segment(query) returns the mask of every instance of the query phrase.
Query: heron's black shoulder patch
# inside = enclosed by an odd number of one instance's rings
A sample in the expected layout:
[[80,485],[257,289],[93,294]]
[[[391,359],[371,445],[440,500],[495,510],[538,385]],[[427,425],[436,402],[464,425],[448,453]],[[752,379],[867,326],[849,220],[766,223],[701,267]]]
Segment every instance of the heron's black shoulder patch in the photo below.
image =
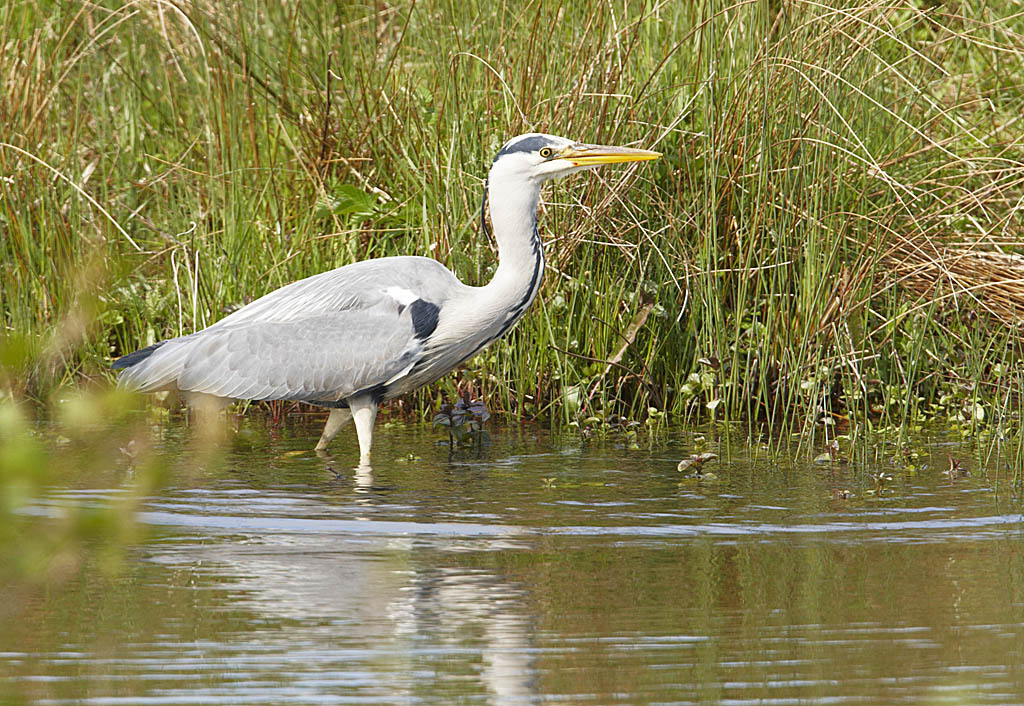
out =
[[529,137],[523,138],[506,145],[501,149],[496,157],[496,159],[508,154],[523,152],[532,152],[537,151],[544,147],[552,144],[551,140],[547,136],[541,135],[535,135]]
[[161,341],[118,358],[111,364],[111,368],[117,370],[131,367],[145,360],[167,341]]
[[409,306],[415,336],[421,340],[425,339],[431,335],[437,327],[439,312],[439,307],[432,303],[422,299],[418,299]]

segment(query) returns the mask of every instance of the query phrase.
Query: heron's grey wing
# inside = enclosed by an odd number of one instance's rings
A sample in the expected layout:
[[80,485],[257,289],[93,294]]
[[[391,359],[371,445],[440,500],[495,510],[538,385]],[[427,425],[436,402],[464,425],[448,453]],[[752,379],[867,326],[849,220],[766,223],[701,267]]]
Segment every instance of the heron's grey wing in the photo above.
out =
[[178,389],[237,399],[284,399],[314,401],[334,401],[387,384],[408,372],[423,353],[423,342],[418,336],[408,308],[396,316],[394,308],[383,305],[314,316],[283,322],[256,322],[208,330],[196,336],[177,381]]
[[121,371],[119,383],[142,391],[175,388],[228,397],[256,399],[284,398],[334,400],[373,385],[385,383],[403,372],[420,353],[425,335],[422,316],[417,327],[413,311],[432,311],[435,326],[440,308],[453,297],[465,297],[468,291],[447,268],[432,259],[417,257],[396,257],[359,262],[292,283],[270,293],[198,333],[162,342]]
[[417,298],[432,302],[441,302],[448,298],[453,291],[465,287],[447,268],[433,259],[413,256],[400,256],[361,261],[290,283],[261,297],[214,324],[206,330],[238,325],[247,322],[284,322],[298,320],[317,315],[377,306],[382,299],[407,305]]

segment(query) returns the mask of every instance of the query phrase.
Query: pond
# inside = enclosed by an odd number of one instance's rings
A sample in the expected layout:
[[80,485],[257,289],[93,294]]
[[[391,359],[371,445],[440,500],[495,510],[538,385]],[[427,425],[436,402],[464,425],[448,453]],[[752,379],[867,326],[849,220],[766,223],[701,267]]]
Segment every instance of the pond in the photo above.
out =
[[[0,627],[0,703],[67,704],[769,704],[1022,703],[1024,694],[1024,521],[1007,482],[971,460],[970,450],[941,437],[921,439],[915,471],[896,465],[883,448],[878,467],[770,461],[765,453],[708,435],[714,478],[684,479],[675,464],[696,450],[694,434],[671,434],[640,451],[570,438],[554,440],[534,429],[496,428],[491,446],[449,455],[430,428],[399,426],[378,431],[373,472],[355,472],[342,462],[355,443],[339,443],[338,458],[329,463],[305,452],[317,431],[295,430],[226,453],[218,463],[193,461],[181,431],[167,430],[160,451],[173,459],[165,485],[145,498],[137,520],[147,529],[114,576],[91,570],[36,594]],[[104,474],[88,473],[71,465],[32,513],[57,514],[67,505],[114,503],[131,472],[117,459]],[[970,474],[950,478],[947,454],[963,456]],[[871,476],[880,470],[895,476],[880,491]]]

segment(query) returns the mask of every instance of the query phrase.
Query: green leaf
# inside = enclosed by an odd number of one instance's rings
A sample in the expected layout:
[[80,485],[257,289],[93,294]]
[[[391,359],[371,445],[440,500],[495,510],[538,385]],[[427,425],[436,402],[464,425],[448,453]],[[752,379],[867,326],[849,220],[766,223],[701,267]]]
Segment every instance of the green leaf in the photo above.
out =
[[339,216],[355,215],[360,216],[369,216],[375,214],[378,209],[378,201],[375,195],[367,193],[356,186],[349,184],[343,184],[335,187],[330,194],[323,196],[318,200],[316,212],[318,216],[322,217],[330,215]]

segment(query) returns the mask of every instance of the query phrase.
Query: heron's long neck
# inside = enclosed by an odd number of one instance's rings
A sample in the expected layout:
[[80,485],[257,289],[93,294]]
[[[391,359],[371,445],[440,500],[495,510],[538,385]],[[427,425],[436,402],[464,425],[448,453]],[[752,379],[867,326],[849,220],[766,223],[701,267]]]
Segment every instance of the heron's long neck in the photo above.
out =
[[493,279],[485,288],[486,296],[495,298],[491,305],[506,312],[509,325],[521,317],[532,302],[540,288],[544,270],[544,252],[537,229],[537,209],[539,198],[539,185],[519,180],[505,180],[492,173],[488,181],[488,193],[493,234],[498,246],[499,265]]

